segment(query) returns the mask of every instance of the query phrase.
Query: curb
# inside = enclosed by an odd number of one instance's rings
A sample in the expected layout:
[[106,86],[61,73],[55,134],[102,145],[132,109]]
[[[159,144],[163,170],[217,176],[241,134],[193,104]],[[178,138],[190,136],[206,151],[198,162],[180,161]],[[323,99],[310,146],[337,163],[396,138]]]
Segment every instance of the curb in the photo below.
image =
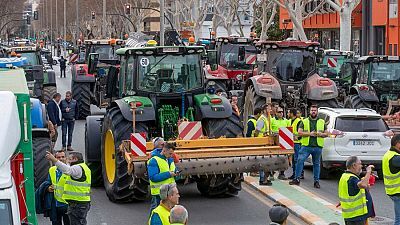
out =
[[[301,219],[306,223],[312,225],[328,225],[331,221],[328,222],[323,219],[305,208],[299,205],[295,202],[280,193],[271,187],[267,186],[260,186],[258,183],[258,178],[253,177],[249,176],[244,176],[244,182],[250,186],[250,187],[264,195],[266,197],[275,202],[286,205],[291,213],[297,217]],[[321,198],[298,186],[290,186],[301,192],[305,195],[312,198],[316,201],[322,204],[327,208],[331,210],[333,214],[337,215],[341,215],[341,210],[338,210],[335,205]],[[340,224],[344,224],[342,220]]]

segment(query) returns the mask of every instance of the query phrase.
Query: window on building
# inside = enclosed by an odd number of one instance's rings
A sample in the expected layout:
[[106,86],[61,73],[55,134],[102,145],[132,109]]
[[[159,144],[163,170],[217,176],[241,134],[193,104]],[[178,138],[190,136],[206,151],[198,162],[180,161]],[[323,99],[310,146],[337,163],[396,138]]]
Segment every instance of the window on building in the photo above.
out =
[[391,44],[389,44],[389,48],[388,51],[389,49],[388,55],[392,55],[392,49],[393,45]]
[[144,27],[144,31],[150,31],[151,29],[150,22],[144,22],[144,26],[142,27]]
[[394,44],[394,52],[393,50],[394,54],[392,55],[397,56],[398,55],[397,48],[398,50],[398,45],[396,44]]

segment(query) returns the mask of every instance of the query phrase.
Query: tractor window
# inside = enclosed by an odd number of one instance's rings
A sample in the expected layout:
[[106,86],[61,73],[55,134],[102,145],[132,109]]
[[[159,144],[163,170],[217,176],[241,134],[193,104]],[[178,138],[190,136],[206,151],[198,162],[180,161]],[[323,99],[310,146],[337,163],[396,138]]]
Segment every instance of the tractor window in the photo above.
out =
[[114,60],[118,59],[118,57],[115,53],[116,50],[120,48],[120,46],[118,45],[114,46],[114,47],[110,45],[92,45],[90,48],[90,53],[98,53],[99,55],[99,60],[107,60],[114,59]]
[[161,92],[166,93],[187,91],[202,87],[202,76],[200,62],[200,56],[195,54],[189,55],[170,55],[148,56],[143,56],[139,57],[138,62],[139,71],[138,82],[140,90],[155,92]]
[[13,225],[12,214],[12,212],[11,203],[9,199],[1,199],[0,202],[0,221],[2,221],[2,224],[7,225]]
[[373,64],[372,62],[371,75],[371,81],[372,83],[382,81],[396,81],[400,79],[400,63],[398,62],[374,62]]
[[17,54],[21,54],[21,57],[25,57],[27,60],[27,65],[40,65],[40,62],[38,58],[38,54],[35,53],[37,52],[22,52]]
[[255,47],[251,45],[238,44],[226,43],[228,44],[223,44],[221,45],[220,56],[220,60],[219,64],[224,67],[228,69],[243,69],[247,70],[252,68],[250,64],[246,64],[246,58],[257,54],[257,51]]
[[133,86],[134,68],[134,57],[129,57],[127,61],[127,64],[126,71],[124,79],[125,85],[125,90],[127,91],[132,90]]
[[315,56],[313,52],[303,50],[293,49],[278,49],[274,50],[271,50],[268,52],[267,71],[268,72],[276,73],[277,78],[283,81],[301,81],[305,80],[308,76],[315,68]]

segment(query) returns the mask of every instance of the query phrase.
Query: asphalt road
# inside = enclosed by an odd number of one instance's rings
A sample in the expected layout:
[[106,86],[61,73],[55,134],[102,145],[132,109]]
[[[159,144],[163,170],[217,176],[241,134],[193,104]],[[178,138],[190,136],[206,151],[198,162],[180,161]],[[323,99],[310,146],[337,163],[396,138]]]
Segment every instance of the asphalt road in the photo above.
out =
[[[181,195],[180,203],[188,209],[189,215],[189,224],[198,225],[257,225],[268,224],[269,220],[268,215],[268,210],[274,203],[249,188],[247,185],[243,184],[243,189],[237,197],[223,198],[205,198],[197,191],[196,184],[190,184],[183,186],[178,186]],[[88,225],[105,225],[128,224],[135,225],[146,224],[149,212],[150,201],[132,203],[118,204],[110,202],[107,197],[103,188],[92,188],[92,205],[88,215]],[[82,120],[76,122],[73,137],[72,149],[84,153],[84,130],[85,122]],[[71,76],[67,68],[67,78],[59,78],[59,66],[54,66],[57,76],[57,88],[64,98],[66,90],[70,90],[70,84]],[[305,224],[299,219],[291,215],[289,224],[296,225],[300,225]],[[39,224],[44,225],[51,224],[49,220],[38,214]],[[61,149],[61,131],[59,130],[59,138],[55,149]],[[96,107],[92,106],[93,110],[98,110]]]
[[[269,223],[267,211],[273,204],[272,202],[243,184],[243,189],[237,197],[215,199],[202,197],[198,191],[195,184],[191,184],[183,186],[179,186],[181,197],[181,204],[188,208],[190,224],[203,225],[259,225]],[[88,216],[88,225],[141,224],[145,224],[148,216],[150,203],[149,201],[133,203],[117,204],[110,202],[102,188],[94,188],[92,198],[92,207]],[[340,174],[335,172],[329,180],[320,180],[321,189],[317,189],[313,188],[312,170],[311,167],[306,167],[305,174],[306,179],[301,181],[301,186],[313,193],[330,202],[334,203],[338,203],[337,192],[337,187]],[[386,196],[384,190],[383,183],[380,179],[371,190],[377,216],[392,218],[394,217],[393,205],[390,199]],[[84,153],[84,120],[76,122],[73,138],[72,148],[83,153]],[[58,91],[64,96],[66,91],[70,89],[70,80],[71,76],[67,68],[67,78],[57,78]],[[300,220],[291,215],[290,218],[290,224],[304,224]],[[45,225],[50,223],[48,219],[39,215],[39,223]],[[56,145],[56,149],[61,149],[61,131],[59,130],[60,135],[59,140]],[[59,66],[54,66],[57,76],[59,73]],[[286,171],[287,176],[291,176],[291,171]],[[91,110],[98,110],[93,105]]]

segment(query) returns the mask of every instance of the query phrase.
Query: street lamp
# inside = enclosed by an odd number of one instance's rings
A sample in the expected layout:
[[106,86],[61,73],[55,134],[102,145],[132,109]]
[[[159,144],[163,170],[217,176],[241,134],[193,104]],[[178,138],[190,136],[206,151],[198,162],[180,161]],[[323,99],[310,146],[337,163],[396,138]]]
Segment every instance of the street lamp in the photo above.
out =
[[207,28],[209,29],[209,35],[210,39],[212,39],[211,32],[212,32],[212,28],[211,27]]

